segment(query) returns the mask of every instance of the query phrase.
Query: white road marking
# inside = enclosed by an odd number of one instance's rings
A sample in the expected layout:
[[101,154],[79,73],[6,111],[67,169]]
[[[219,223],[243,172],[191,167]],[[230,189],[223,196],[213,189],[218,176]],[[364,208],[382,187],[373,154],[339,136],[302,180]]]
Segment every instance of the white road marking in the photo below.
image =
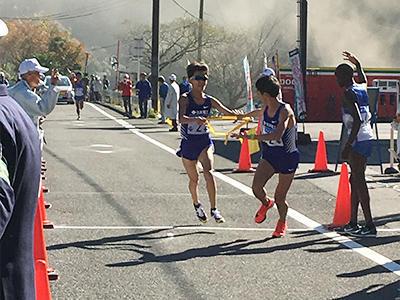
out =
[[[378,264],[400,277],[400,265],[394,262],[388,258],[350,239],[335,232],[332,232],[327,229],[321,224],[300,213],[293,209],[289,209],[288,215],[295,220],[301,223],[307,227],[324,235],[365,257]],[[89,103],[87,104],[105,116],[113,120],[139,137],[164,150],[171,154],[175,155],[175,150],[143,134],[132,125],[125,121],[116,118],[93,104]],[[219,172],[212,173],[218,178],[223,181],[240,190],[249,196],[253,196],[251,188]]]
[[[195,226],[182,226],[164,225],[155,226],[157,225],[147,226],[143,225],[137,226],[96,226],[74,225],[55,225],[54,228],[57,229],[85,230],[157,230],[161,229],[170,230],[184,230],[188,231],[195,230],[225,231],[243,231],[266,232],[271,232],[275,230],[272,228],[265,228],[243,227],[213,227],[201,225]],[[303,232],[314,231],[314,228],[289,228],[288,231],[297,232]],[[400,232],[400,228],[398,229],[378,229],[379,232]]]
[[[85,230],[175,230],[196,231],[200,230],[219,231],[243,231],[266,232],[271,232],[275,230],[272,228],[262,228],[232,227],[212,227],[200,225],[196,226],[82,226],[60,225],[55,225],[54,228],[57,229]],[[297,232],[310,231],[314,230],[308,229],[295,229],[291,228],[287,231]]]

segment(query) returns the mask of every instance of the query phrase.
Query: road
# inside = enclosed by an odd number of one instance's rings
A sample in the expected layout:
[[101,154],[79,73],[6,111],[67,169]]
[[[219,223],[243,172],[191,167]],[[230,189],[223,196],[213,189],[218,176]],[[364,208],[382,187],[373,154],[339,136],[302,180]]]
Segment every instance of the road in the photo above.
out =
[[[384,180],[371,168],[369,175],[372,200],[379,231],[377,239],[348,239],[326,231],[322,225],[332,222],[338,176],[321,177],[309,176],[306,172],[311,164],[302,163],[288,196],[288,201],[292,209],[289,220],[289,234],[283,239],[270,239],[277,217],[276,210],[269,211],[267,221],[261,225],[254,224],[253,218],[258,205],[250,190],[252,174],[235,174],[229,171],[236,166],[235,162],[219,154],[227,151],[221,143],[217,144],[215,164],[218,187],[219,207],[226,219],[226,224],[217,224],[212,220],[203,226],[196,220],[187,186],[187,177],[179,159],[173,154],[179,143],[179,135],[151,120],[128,120],[117,113],[101,106],[86,104],[80,121],[75,120],[74,106],[60,104],[47,119],[45,126],[47,143],[44,152],[48,170],[45,184],[50,190],[45,199],[53,204],[47,217],[57,225],[55,229],[45,231],[50,265],[60,273],[60,279],[50,285],[54,299],[394,299],[400,295],[400,212],[399,193],[393,186],[379,185]],[[200,183],[201,200],[209,211],[203,177]],[[273,194],[276,178],[267,184],[268,194]]]

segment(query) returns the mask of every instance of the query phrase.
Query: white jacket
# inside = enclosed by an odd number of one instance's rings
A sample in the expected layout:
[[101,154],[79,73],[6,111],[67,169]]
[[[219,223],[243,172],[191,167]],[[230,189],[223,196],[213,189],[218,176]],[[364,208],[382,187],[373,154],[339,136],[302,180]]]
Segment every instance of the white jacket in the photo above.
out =
[[177,119],[178,117],[178,103],[180,92],[179,86],[174,80],[169,86],[168,92],[165,101],[165,117],[168,118],[173,119]]

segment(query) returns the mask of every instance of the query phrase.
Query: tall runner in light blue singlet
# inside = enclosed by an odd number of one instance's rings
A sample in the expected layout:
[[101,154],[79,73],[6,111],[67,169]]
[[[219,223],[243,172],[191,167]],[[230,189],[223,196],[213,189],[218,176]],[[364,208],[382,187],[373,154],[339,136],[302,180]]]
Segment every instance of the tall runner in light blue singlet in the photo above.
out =
[[[351,218],[350,223],[343,227],[338,229],[340,232],[359,237],[376,237],[376,229],[372,217],[370,206],[370,198],[365,178],[365,174],[367,159],[371,152],[373,133],[370,124],[371,115],[369,109],[369,103],[367,91],[367,79],[359,61],[351,52],[343,51],[344,59],[355,65],[357,70],[359,83],[357,85],[353,78],[353,67],[345,63],[338,66],[335,71],[335,75],[339,86],[344,89],[344,97],[342,113],[343,124],[348,131],[349,137],[345,146],[342,152],[342,158],[348,161],[351,169],[351,175],[350,179],[351,189]],[[360,203],[361,205],[365,219],[366,224],[362,227],[358,225],[358,209]]]
[[[274,237],[282,237],[286,234],[287,228],[286,217],[287,219],[288,204],[286,201],[286,197],[294,177],[299,161],[299,153],[296,146],[297,129],[295,116],[289,104],[285,103],[280,100],[280,87],[279,80],[273,75],[269,76],[263,75],[256,81],[257,94],[263,103],[263,107],[244,115],[250,117],[260,117],[260,123],[261,131],[258,135],[234,134],[235,137],[244,137],[260,141],[262,146],[262,157],[257,168],[253,181],[252,187],[255,197],[261,201],[261,205],[256,214],[255,219],[255,223],[262,223],[266,218],[267,211],[276,203],[280,217],[277,223],[275,230],[272,235]],[[279,173],[279,179],[274,196],[275,201],[267,197],[266,191],[264,187],[268,181],[275,173]]]
[[213,144],[209,132],[206,118],[210,115],[211,107],[226,115],[244,116],[243,114],[225,107],[222,103],[213,97],[204,93],[208,79],[208,66],[202,63],[192,63],[187,66],[186,71],[192,88],[190,92],[182,94],[179,101],[179,122],[181,126],[181,142],[180,147],[177,151],[177,155],[182,158],[182,161],[189,178],[189,190],[191,195],[197,218],[202,222],[207,222],[207,215],[203,206],[199,200],[198,189],[199,174],[198,161],[202,164],[205,181],[211,207],[211,215],[217,223],[221,223],[225,221],[217,207],[216,190],[216,183],[212,173],[213,167]]

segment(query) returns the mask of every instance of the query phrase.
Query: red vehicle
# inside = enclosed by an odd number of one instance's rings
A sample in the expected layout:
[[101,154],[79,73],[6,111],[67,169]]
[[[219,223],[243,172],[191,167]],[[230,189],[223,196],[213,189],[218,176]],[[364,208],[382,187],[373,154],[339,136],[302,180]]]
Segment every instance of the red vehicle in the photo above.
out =
[[[306,103],[307,115],[306,122],[341,122],[341,109],[343,93],[342,89],[337,85],[334,73],[335,68],[309,68],[307,71],[307,96]],[[400,91],[399,87],[400,77],[400,69],[370,69],[366,68],[365,70],[368,80],[368,86],[372,86],[379,87],[378,108],[378,120],[383,121],[392,120],[398,110],[400,110]],[[294,101],[294,91],[293,80],[291,70],[284,69],[280,71],[280,79],[282,87],[283,99],[292,105]]]

